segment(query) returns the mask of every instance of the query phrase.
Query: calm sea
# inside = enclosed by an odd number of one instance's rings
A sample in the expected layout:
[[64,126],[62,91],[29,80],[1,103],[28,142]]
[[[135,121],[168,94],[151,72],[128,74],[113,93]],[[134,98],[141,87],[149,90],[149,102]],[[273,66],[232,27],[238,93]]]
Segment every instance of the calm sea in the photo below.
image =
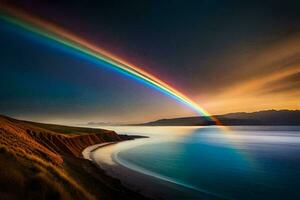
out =
[[143,171],[147,174],[171,181],[183,187],[188,187],[200,192],[204,192],[229,199],[300,199],[300,127],[281,127],[247,126],[233,127],[226,129],[215,127],[113,127],[118,133],[127,134],[145,135],[151,137],[136,145],[129,146],[115,153],[115,159],[122,164],[136,170]]

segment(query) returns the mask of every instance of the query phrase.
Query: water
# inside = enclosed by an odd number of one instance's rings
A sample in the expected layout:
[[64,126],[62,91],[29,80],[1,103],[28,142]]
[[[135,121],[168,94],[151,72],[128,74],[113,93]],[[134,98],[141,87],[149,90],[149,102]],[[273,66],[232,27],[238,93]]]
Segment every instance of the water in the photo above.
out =
[[217,127],[112,127],[119,133],[145,135],[150,136],[150,139],[145,139],[133,145],[126,145],[118,150],[114,155],[115,158],[118,162],[131,168],[178,184],[184,187],[192,188],[196,191],[203,192],[228,199],[300,199],[300,127],[276,127],[240,126],[242,127],[229,128],[232,130],[224,130]]

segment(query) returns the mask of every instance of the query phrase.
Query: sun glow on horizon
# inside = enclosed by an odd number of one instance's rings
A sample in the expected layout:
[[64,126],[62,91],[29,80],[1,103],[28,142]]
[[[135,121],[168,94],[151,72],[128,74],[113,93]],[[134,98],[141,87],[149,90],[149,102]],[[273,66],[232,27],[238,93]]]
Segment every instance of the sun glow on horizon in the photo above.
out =
[[207,111],[181,92],[171,86],[160,79],[150,74],[144,70],[125,61],[115,56],[79,37],[64,30],[64,29],[57,27],[57,26],[34,17],[15,9],[8,7],[3,7],[3,10],[7,13],[1,16],[1,18],[10,23],[22,28],[35,34],[37,34],[53,41],[59,44],[77,51],[81,54],[97,61],[107,66],[111,67],[115,69],[119,72],[127,75],[144,83],[149,86],[150,86],[166,95],[171,97],[191,108],[198,114],[221,125],[221,122],[210,114]]

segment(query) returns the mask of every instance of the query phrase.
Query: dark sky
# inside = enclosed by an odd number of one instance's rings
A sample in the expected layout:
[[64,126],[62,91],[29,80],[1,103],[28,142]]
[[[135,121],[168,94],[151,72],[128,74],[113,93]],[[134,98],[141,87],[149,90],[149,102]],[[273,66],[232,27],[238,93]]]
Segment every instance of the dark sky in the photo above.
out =
[[[299,1],[218,1],[211,0],[203,1],[139,1],[99,1],[95,3],[83,1],[23,1],[14,5],[33,15],[54,23],[135,64],[159,77],[185,93],[213,113],[220,113],[238,111],[251,111],[260,109],[283,108],[297,108],[298,93],[286,94],[287,89],[282,89],[280,94],[272,92],[266,97],[265,92],[266,86],[276,91],[286,85],[293,91],[299,86],[299,51],[300,5]],[[94,121],[115,121],[134,122],[151,120],[156,118],[195,115],[191,110],[131,79],[81,59],[44,41],[39,40],[27,33],[1,21],[0,26],[0,45],[5,48],[0,48],[1,69],[0,90],[0,113],[34,120],[67,123]],[[261,98],[259,106],[253,107],[248,105],[258,104],[252,99]],[[244,107],[231,106],[233,101],[236,106],[237,98]],[[282,70],[287,76],[279,77],[275,74]],[[277,104],[269,100],[274,96],[279,99]],[[263,91],[263,96],[254,92]],[[247,92],[246,96],[239,91]],[[256,80],[255,84],[250,81]],[[242,88],[236,89],[237,85]]]

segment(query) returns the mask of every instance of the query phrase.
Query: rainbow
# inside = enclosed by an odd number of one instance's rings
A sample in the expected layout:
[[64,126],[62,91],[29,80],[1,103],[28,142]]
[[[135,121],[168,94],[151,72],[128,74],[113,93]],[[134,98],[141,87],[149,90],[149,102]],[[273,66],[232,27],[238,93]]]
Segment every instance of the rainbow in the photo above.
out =
[[163,81],[153,75],[138,67],[132,64],[127,62],[116,56],[110,53],[71,33],[58,26],[49,22],[44,21],[36,17],[34,17],[14,8],[6,6],[2,6],[0,9],[3,11],[0,17],[4,20],[19,27],[43,37],[76,51],[84,56],[87,56],[93,59],[95,59],[109,65],[113,68],[121,72],[140,80],[156,89],[157,90],[173,98],[189,107],[195,111],[198,115],[203,116],[219,125],[221,125],[220,121],[214,117],[209,114],[206,110],[201,107],[191,99],[179,91]]

